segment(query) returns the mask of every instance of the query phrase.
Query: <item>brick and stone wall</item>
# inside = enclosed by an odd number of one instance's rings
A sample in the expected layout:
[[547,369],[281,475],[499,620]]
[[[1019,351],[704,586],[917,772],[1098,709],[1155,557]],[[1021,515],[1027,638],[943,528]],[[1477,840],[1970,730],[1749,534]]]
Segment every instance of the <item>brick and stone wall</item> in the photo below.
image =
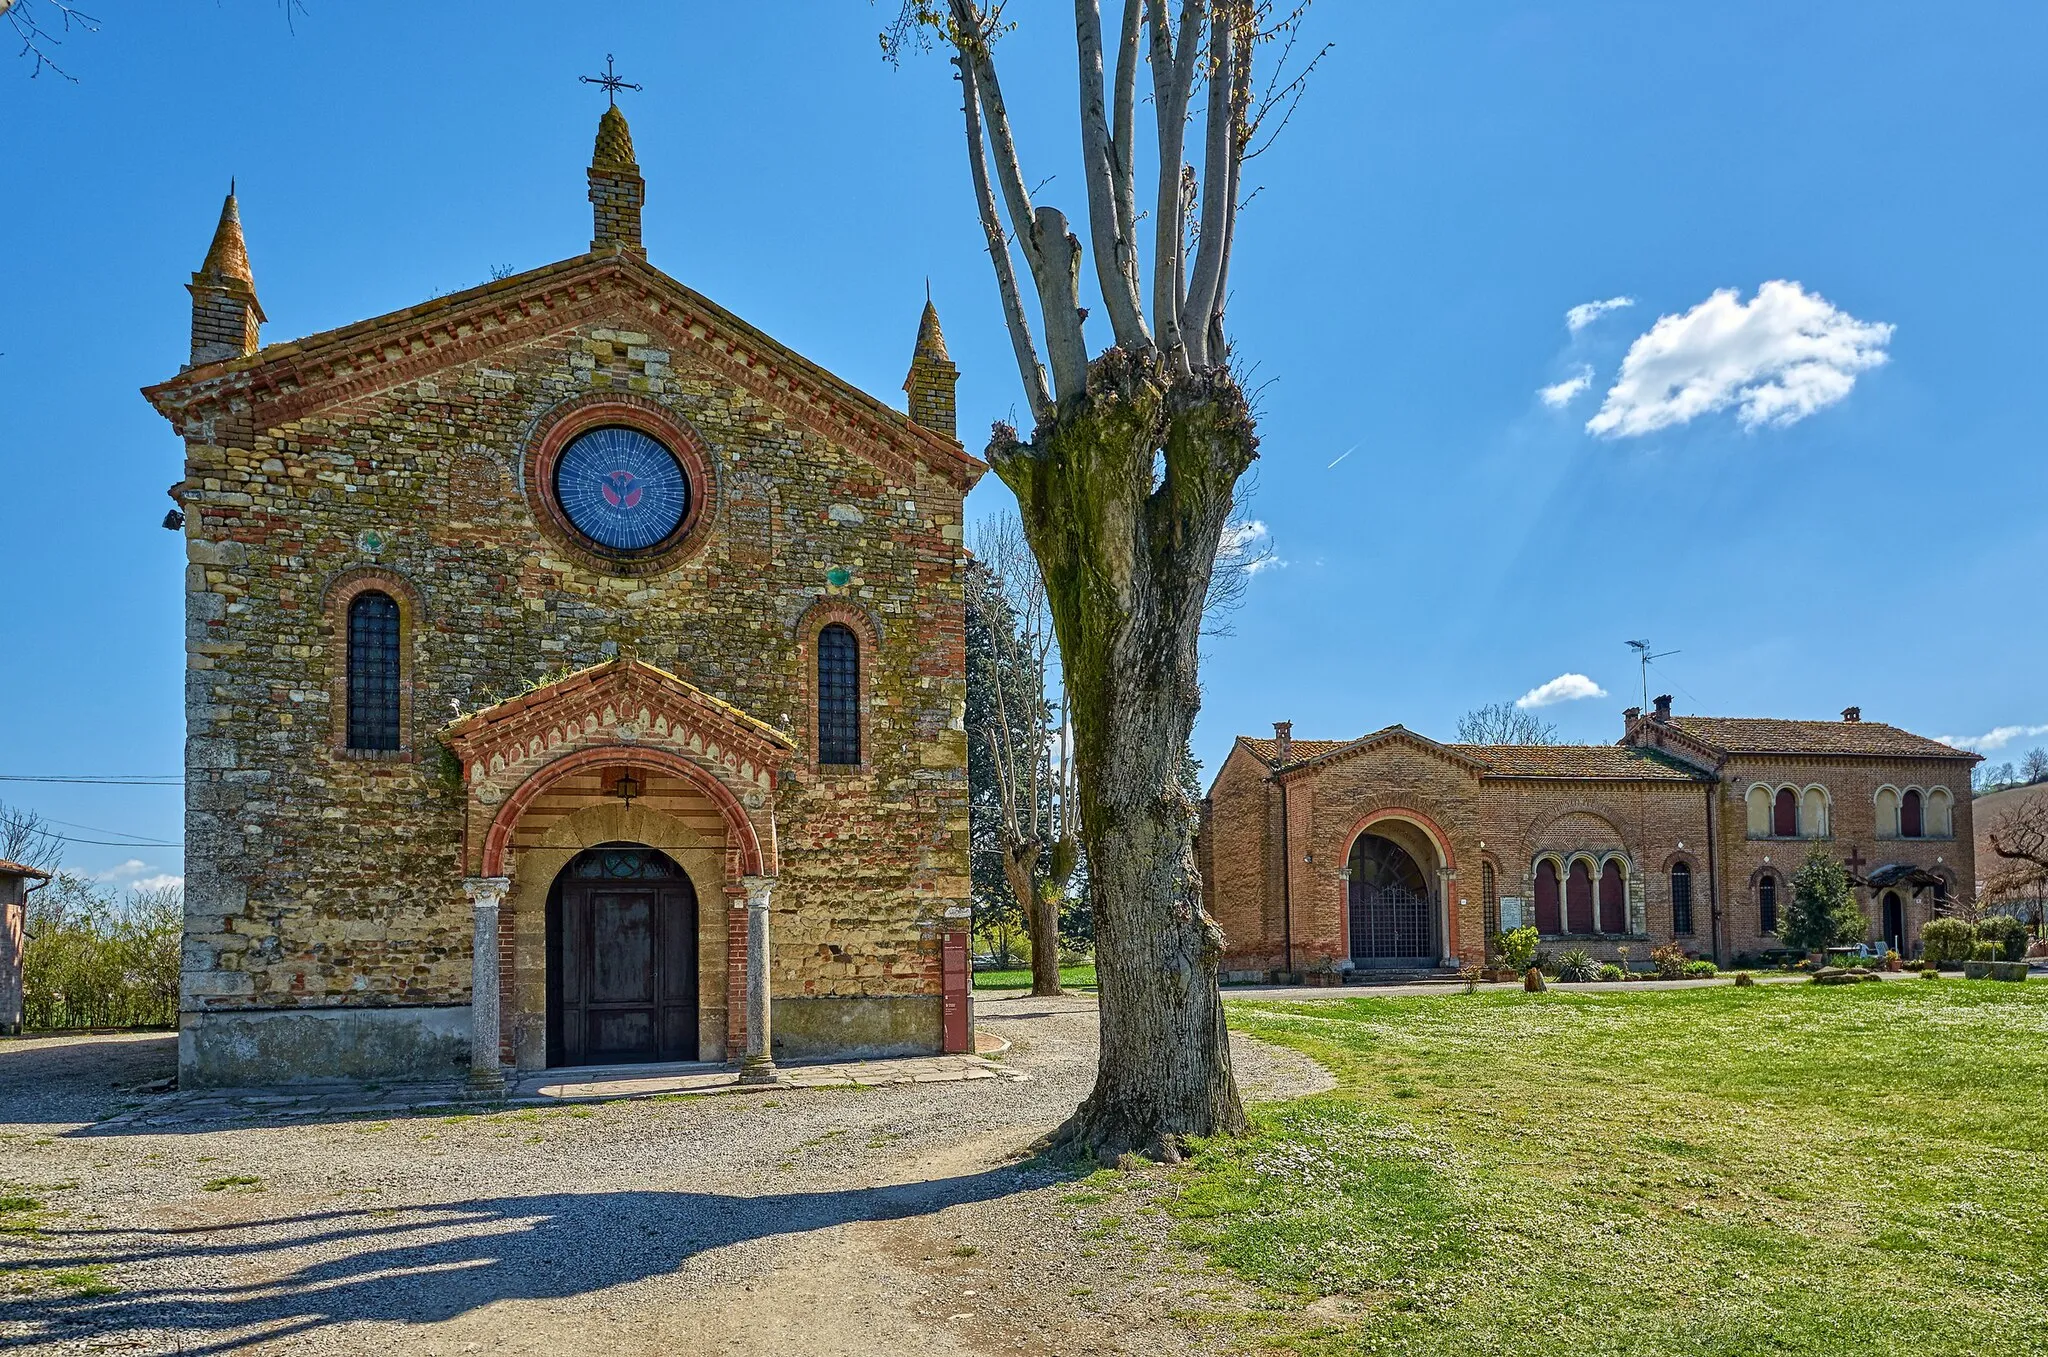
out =
[[[464,801],[436,734],[452,721],[551,678],[628,653],[659,665],[745,712],[808,738],[805,619],[824,601],[867,617],[876,644],[862,656],[869,761],[858,770],[824,770],[798,759],[774,793],[782,872],[773,900],[777,999],[916,999],[915,1013],[884,1012],[881,1030],[915,1032],[925,1007],[937,1043],[937,921],[967,902],[961,482],[908,458],[891,470],[792,419],[662,335],[610,316],[228,439],[191,438],[181,499],[187,514],[188,912],[184,998],[188,1012],[332,1005],[461,1005],[468,999],[469,913],[461,891]],[[655,402],[702,437],[716,499],[699,548],[654,578],[607,575],[539,530],[519,481],[531,432],[557,405],[608,390]],[[366,756],[339,747],[342,598],[363,579],[384,580],[405,609],[405,748]],[[704,985],[707,1051],[722,1039],[724,983]],[[532,930],[531,895],[509,902],[506,928]],[[831,1025],[791,1015],[792,1040]],[[516,1037],[521,1060],[537,1060],[530,1037]],[[507,1020],[532,1022],[532,1003]]]

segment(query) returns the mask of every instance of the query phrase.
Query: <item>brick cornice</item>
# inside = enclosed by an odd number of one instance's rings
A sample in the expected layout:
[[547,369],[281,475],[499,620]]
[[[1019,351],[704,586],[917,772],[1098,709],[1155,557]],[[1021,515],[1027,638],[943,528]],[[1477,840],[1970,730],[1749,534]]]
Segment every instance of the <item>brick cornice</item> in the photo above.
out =
[[987,468],[954,440],[911,422],[908,417],[786,347],[655,268],[627,254],[604,252],[568,260],[366,321],[263,349],[248,357],[199,366],[144,390],[145,397],[187,437],[203,437],[223,419],[266,429],[603,318],[622,318],[662,336],[679,355],[701,364],[821,437],[845,446],[903,482],[921,465],[945,477],[964,493]]

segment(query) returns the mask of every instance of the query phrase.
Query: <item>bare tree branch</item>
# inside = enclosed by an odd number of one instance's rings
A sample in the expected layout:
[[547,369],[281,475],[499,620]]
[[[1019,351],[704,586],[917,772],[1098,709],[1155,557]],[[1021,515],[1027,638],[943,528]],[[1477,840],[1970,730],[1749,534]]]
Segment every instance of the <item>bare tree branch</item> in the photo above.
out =
[[1238,67],[1234,48],[1243,14],[1240,0],[1220,0],[1212,6],[1207,67],[1209,96],[1205,129],[1205,146],[1199,238],[1181,316],[1183,342],[1187,345],[1190,364],[1198,371],[1209,366],[1210,319],[1220,283],[1228,227],[1227,219],[1234,202],[1231,177],[1236,160],[1238,110],[1234,107]]
[[[1117,343],[1130,350],[1149,346],[1150,340],[1142,316],[1132,242],[1122,234],[1120,166],[1105,100],[1101,24],[1098,0],[1075,0],[1082,147],[1096,275]],[[1119,81],[1128,62],[1119,50]]]
[[[14,34],[22,43],[17,57],[30,57],[35,61],[29,78],[36,78],[46,69],[66,81],[76,84],[76,78],[50,58],[50,49],[62,45],[64,35],[69,35],[74,25],[86,32],[96,32],[100,21],[60,0],[0,0],[0,17],[5,17]],[[46,9],[56,15],[57,31],[53,33],[42,17]]]
[[1002,226],[987,170],[977,81],[974,64],[961,54],[954,59],[963,88],[963,103],[971,176],[979,217],[998,282],[1002,308],[1018,366],[1035,422],[1045,419],[1052,411],[1053,401],[1044,366],[1040,362],[1027,313],[1023,307],[1009,250],[1009,239]]

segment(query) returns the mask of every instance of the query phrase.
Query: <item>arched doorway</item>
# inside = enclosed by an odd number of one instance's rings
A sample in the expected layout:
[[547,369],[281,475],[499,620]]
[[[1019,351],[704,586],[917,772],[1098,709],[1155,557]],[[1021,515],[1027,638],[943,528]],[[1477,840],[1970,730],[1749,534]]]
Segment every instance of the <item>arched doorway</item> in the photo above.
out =
[[1896,891],[1887,891],[1883,897],[1882,912],[1882,924],[1885,944],[1890,949],[1896,951],[1903,957],[1906,953],[1904,945],[1904,910],[1901,898]]
[[1348,909],[1351,961],[1359,967],[1427,967],[1435,964],[1433,905],[1427,874],[1407,850],[1390,838],[1367,831],[1354,840],[1349,860]]
[[698,1058],[697,897],[688,875],[668,856],[644,845],[609,842],[576,855],[555,878],[546,906],[547,1060],[549,1066],[692,1060]]

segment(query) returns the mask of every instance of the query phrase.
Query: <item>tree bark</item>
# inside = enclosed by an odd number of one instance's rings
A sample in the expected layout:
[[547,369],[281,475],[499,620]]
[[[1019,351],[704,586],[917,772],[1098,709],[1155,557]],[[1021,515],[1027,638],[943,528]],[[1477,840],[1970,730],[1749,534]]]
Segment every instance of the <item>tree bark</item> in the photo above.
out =
[[[1027,536],[1042,568],[1063,659],[1078,764],[1081,835],[1090,865],[1100,988],[1100,1056],[1095,1088],[1051,1143],[1111,1163],[1133,1152],[1177,1161],[1190,1137],[1240,1132],[1247,1123],[1234,1083],[1218,980],[1223,935],[1204,909],[1193,850],[1196,809],[1180,786],[1179,771],[1200,701],[1195,657],[1209,576],[1237,478],[1257,453],[1246,400],[1225,369],[1183,378],[1157,349],[1134,355],[1112,349],[1092,365],[1088,387],[1025,444],[1000,428],[988,451],[995,470],[1016,494]],[[1164,453],[1166,476],[1153,486],[1154,453]]]
[[1014,897],[1025,914],[1026,930],[1032,946],[1032,997],[1051,997],[1063,994],[1059,971],[1059,917],[1056,899],[1048,901],[1038,888],[1036,866],[1043,847],[1035,840],[1006,847],[1003,856],[1005,877]]

